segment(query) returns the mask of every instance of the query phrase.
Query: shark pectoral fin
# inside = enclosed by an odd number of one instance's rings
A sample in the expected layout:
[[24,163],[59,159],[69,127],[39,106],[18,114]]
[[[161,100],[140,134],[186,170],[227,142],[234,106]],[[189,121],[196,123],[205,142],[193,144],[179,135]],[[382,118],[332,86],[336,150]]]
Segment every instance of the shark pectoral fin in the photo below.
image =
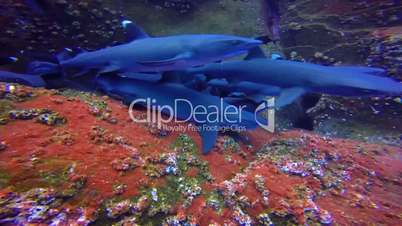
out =
[[264,59],[267,58],[262,48],[260,47],[254,47],[253,49],[249,50],[249,52],[247,56],[246,56],[244,60],[260,59]]
[[148,81],[153,82],[158,81],[162,79],[162,74],[158,73],[144,73],[126,72],[121,72],[123,73],[119,73],[119,76],[131,79],[135,79],[144,81]]
[[305,88],[301,87],[295,87],[291,88],[283,89],[279,97],[276,99],[275,104],[275,108],[280,108],[282,107],[290,104],[306,92]]
[[202,150],[203,154],[208,154],[214,146],[216,142],[218,135],[218,133],[217,128],[204,128],[203,124],[202,126],[201,124],[199,131],[199,133],[202,139]]
[[192,54],[190,52],[186,52],[178,55],[172,58],[164,60],[156,61],[139,61],[136,63],[146,66],[154,67],[163,66],[167,66],[172,65],[179,61],[184,60],[191,58]]

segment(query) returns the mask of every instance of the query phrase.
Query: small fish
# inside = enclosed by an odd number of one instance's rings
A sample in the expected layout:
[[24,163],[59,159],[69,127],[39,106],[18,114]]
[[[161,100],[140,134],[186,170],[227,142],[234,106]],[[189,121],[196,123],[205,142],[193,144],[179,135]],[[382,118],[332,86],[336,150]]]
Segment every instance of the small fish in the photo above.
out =
[[376,109],[371,105],[368,107],[370,107],[374,114],[378,114],[381,112]]
[[0,65],[5,65],[14,63],[18,61],[18,58],[14,57],[0,57]]

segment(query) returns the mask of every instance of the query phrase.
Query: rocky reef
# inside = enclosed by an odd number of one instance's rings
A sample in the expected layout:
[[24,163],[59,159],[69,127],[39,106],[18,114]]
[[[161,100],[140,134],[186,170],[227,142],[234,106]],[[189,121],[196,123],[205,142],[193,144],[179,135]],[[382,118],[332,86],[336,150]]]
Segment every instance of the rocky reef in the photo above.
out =
[[0,43],[2,47],[2,55],[15,55],[20,53],[20,51],[30,52],[55,53],[66,47],[75,47],[80,46],[83,48],[92,49],[106,46],[118,41],[124,40],[122,34],[122,29],[120,23],[123,17],[122,12],[115,9],[106,7],[102,1],[81,1],[77,2],[60,0],[61,1],[53,1],[43,0],[41,6],[43,9],[39,11],[34,9],[23,0],[4,0],[0,7],[0,21],[5,32],[0,39]]
[[[121,6],[126,17],[134,19],[140,25],[144,27],[150,34],[157,35],[180,34],[207,33],[217,33],[234,34],[248,36],[259,36],[264,34],[264,20],[260,17],[262,9],[259,1],[239,0],[221,0],[217,1],[211,0],[138,0],[135,4],[125,1],[121,1]],[[109,8],[116,7],[115,1],[110,1],[104,0],[105,3]]]
[[[0,129],[0,223],[6,225],[24,224],[39,225],[67,225],[71,224],[88,225],[256,225],[339,224],[343,225],[372,223],[377,224],[396,225],[400,220],[401,159],[402,148],[393,146],[379,145],[344,139],[335,139],[300,130],[295,130],[274,134],[261,130],[240,134],[244,142],[222,135],[213,151],[206,156],[200,153],[200,136],[191,130],[186,134],[175,132],[159,134],[148,125],[131,122],[127,113],[127,107],[108,97],[70,90],[54,90],[34,89],[18,85],[11,91],[6,89],[5,84],[0,84],[0,114],[2,122]],[[42,123],[43,114],[53,114],[56,123]],[[136,117],[143,115],[143,109],[133,111]]]
[[325,3],[319,1],[309,0],[296,2],[292,1],[280,1],[282,15],[281,18],[281,41],[284,51],[288,58],[297,55],[308,61],[319,62],[325,64],[364,64],[383,67],[390,66],[388,69],[397,78],[401,76],[400,59],[401,53],[398,45],[401,41],[400,35],[401,31],[402,17],[401,13],[402,5],[396,1],[388,1],[362,0],[350,2],[351,1],[329,1]]
[[[389,75],[397,79],[402,79],[401,60],[402,54],[401,45],[402,6],[399,1],[380,1],[370,0],[348,1],[344,0],[323,2],[314,0],[296,1],[283,1],[267,0],[269,2],[277,4],[280,23],[271,25],[276,27],[279,31],[281,49],[288,59],[317,63],[325,65],[361,65],[379,67],[387,69]],[[361,139],[362,140],[400,145],[402,132],[401,121],[401,100],[397,97],[374,97],[369,99],[343,98],[324,96],[320,99],[315,96],[307,96],[297,104],[286,109],[280,113],[279,128],[297,127],[316,131],[327,136]],[[298,112],[296,118],[294,112]]]

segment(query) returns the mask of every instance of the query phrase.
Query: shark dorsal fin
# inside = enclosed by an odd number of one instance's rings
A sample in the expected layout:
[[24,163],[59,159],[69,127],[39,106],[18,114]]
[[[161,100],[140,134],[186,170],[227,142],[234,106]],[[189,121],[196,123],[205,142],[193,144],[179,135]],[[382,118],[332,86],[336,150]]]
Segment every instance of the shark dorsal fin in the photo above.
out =
[[264,52],[261,48],[262,47],[256,47],[250,50],[249,51],[248,55],[246,56],[244,60],[261,59],[265,59],[266,57],[266,56]]
[[138,26],[133,22],[129,20],[124,20],[123,22],[122,20],[122,25],[125,31],[126,37],[126,41],[129,42],[139,39],[141,39],[148,38],[149,36],[142,28]]

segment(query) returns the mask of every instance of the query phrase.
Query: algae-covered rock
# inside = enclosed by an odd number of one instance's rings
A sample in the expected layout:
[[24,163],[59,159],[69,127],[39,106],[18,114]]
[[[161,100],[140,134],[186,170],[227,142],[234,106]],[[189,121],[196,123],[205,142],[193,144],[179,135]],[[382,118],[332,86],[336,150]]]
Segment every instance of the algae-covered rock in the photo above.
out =
[[[284,0],[286,1],[277,1],[281,15],[280,32],[282,50],[288,59],[304,61],[327,65],[358,65],[385,68],[390,76],[398,79],[402,79],[401,61],[402,53],[399,48],[401,41],[401,25],[402,21],[401,12],[402,7],[400,1],[350,1],[344,0],[323,2],[318,0],[296,1]],[[318,105],[322,107],[320,112],[305,114],[306,108],[302,107],[297,103],[280,111],[278,115],[280,129],[294,126],[319,132],[328,136],[332,136],[357,139],[390,144],[400,145],[400,137],[402,133],[400,109],[400,103],[394,102],[392,97],[385,97],[357,99],[332,97],[324,96]],[[318,102],[310,97],[304,97],[300,102]],[[296,115],[301,117],[293,119]]]
[[[122,1],[118,4],[114,1],[106,1],[110,8],[115,7],[123,9],[127,17],[135,20],[137,24],[143,26],[146,31],[153,35],[181,34],[204,33],[214,33],[233,34],[249,36],[257,36],[263,34],[263,22],[261,16],[262,7],[259,1],[244,1],[222,0],[219,1],[209,0],[204,1],[196,0],[177,1],[139,0],[134,4],[127,1]],[[183,7],[186,9],[183,14]]]
[[131,200],[125,200],[115,203],[112,202],[108,204],[106,208],[107,216],[111,218],[117,218],[132,211],[133,207],[133,202],[132,204]]

